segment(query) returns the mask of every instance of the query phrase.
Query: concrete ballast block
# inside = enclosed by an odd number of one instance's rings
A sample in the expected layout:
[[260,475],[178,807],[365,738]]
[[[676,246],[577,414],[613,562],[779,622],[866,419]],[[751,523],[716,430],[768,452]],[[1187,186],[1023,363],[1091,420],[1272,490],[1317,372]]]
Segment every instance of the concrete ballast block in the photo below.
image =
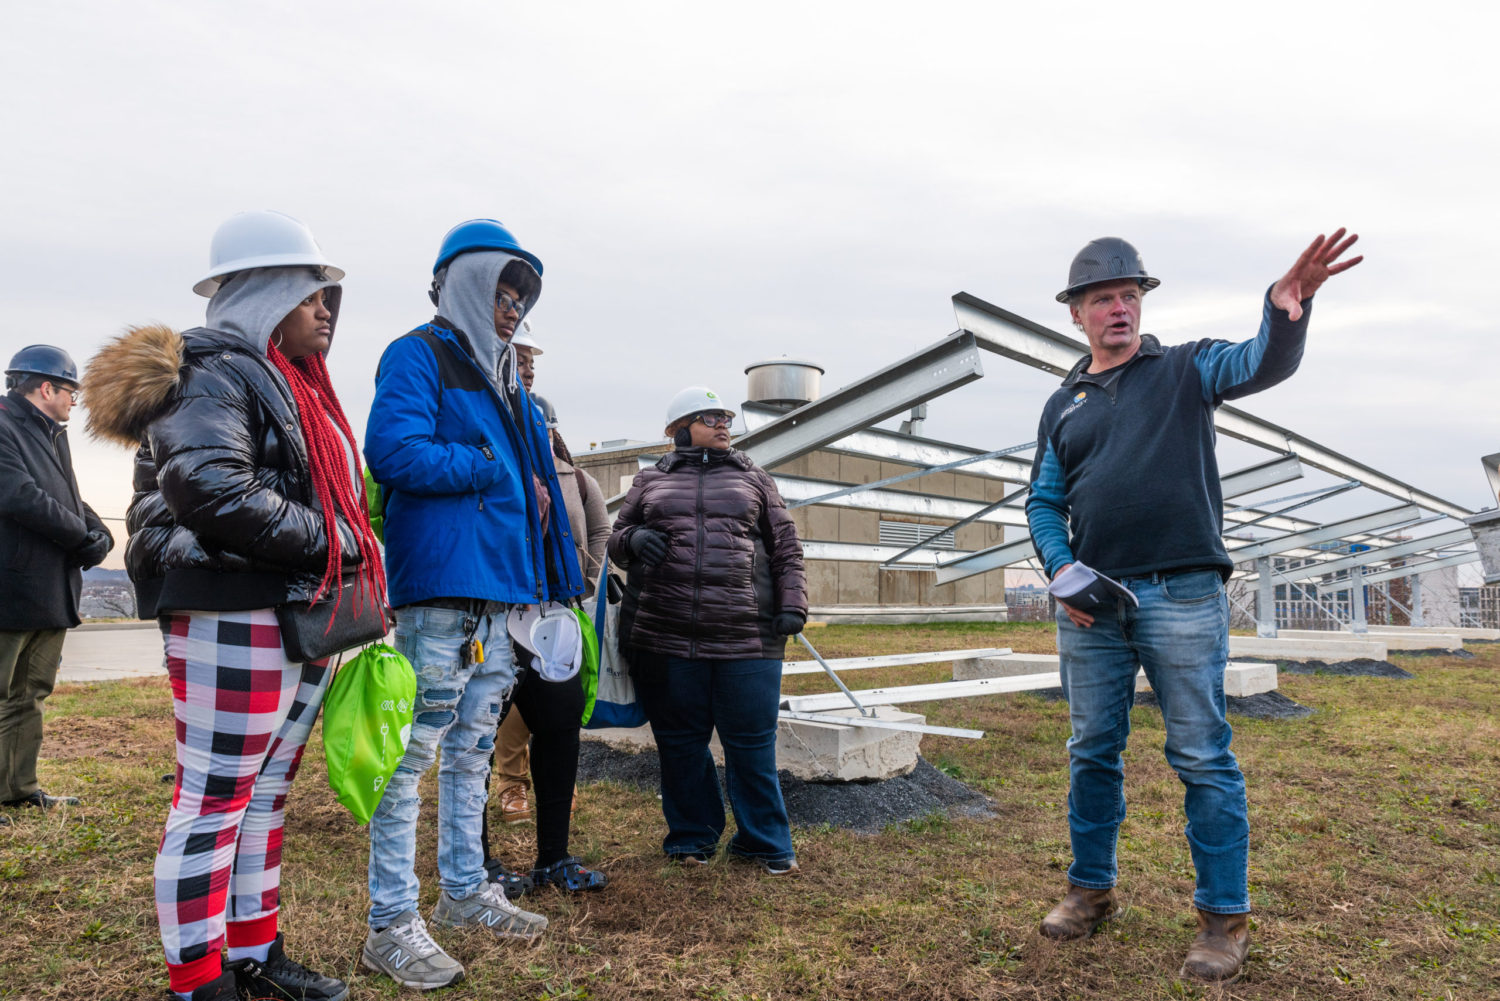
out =
[[[920,733],[798,720],[780,720],[777,738],[777,766],[805,780],[830,781],[859,781],[889,778],[907,774],[915,768],[920,749]],[[631,729],[614,728],[582,731],[583,739],[601,741],[613,747],[634,753],[655,747],[650,726]],[[877,719],[923,724],[926,717],[886,706],[872,707]],[[724,759],[722,746],[715,732],[708,747],[715,762],[722,765]],[[826,712],[829,717],[860,715],[851,707]]]

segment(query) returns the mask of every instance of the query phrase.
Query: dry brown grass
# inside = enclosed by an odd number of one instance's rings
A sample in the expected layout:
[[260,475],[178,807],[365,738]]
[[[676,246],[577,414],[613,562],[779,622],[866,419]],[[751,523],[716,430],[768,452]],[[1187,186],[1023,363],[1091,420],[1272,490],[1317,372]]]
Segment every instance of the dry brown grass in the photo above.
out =
[[[989,822],[930,817],[867,837],[825,828],[795,832],[804,876],[778,882],[726,861],[689,873],[662,862],[659,803],[639,790],[598,783],[581,789],[573,849],[611,874],[610,889],[584,898],[541,895],[531,902],[554,922],[542,944],[529,950],[494,944],[481,935],[438,934],[471,975],[440,998],[740,999],[1411,998],[1500,998],[1500,647],[1480,647],[1476,658],[1400,659],[1414,680],[1283,676],[1281,691],[1319,712],[1293,723],[1236,720],[1236,747],[1251,785],[1254,942],[1246,980],[1227,989],[1181,984],[1175,976],[1191,932],[1192,871],[1182,833],[1181,788],[1161,757],[1162,725],[1154,709],[1137,709],[1128,765],[1130,813],[1121,837],[1123,916],[1086,944],[1057,946],[1037,938],[1034,926],[1062,889],[1067,861],[1065,708],[1021,694],[923,705],[932,722],[986,729],[984,741],[923,738],[926,757],[994,798],[1000,815]],[[170,790],[159,778],[172,767],[169,693],[164,680],[62,688],[50,704],[43,776],[49,788],[83,795],[85,806],[0,829],[0,998],[159,999],[165,983],[151,900],[151,862]],[[316,735],[289,806],[283,922],[294,955],[351,980],[354,999],[400,997],[395,986],[356,969],[365,906],[366,835],[331,798]],[[1045,624],[966,627],[829,627],[813,640],[827,656],[978,646],[1048,651],[1052,632]],[[859,672],[857,686],[940,680],[944,667]],[[435,896],[434,836],[428,815],[418,856],[427,907]],[[509,827],[499,835],[512,862],[529,859],[529,834]],[[794,678],[808,692],[830,687],[818,678]]]

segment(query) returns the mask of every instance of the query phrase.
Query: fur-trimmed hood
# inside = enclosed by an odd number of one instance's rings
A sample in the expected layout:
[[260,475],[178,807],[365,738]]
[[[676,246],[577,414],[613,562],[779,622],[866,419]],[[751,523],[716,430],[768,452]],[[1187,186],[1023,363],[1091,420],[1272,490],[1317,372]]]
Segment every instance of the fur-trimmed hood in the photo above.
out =
[[87,412],[86,429],[90,435],[133,449],[139,445],[151,420],[158,414],[179,382],[186,345],[182,335],[162,323],[128,327],[123,334],[106,344],[87,364],[82,384]]

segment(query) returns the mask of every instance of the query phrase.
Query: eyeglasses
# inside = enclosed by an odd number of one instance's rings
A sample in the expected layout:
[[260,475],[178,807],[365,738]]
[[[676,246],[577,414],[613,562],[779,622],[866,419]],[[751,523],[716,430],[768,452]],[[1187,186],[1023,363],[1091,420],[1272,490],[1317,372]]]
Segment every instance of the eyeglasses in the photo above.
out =
[[725,428],[731,427],[734,415],[722,412],[705,412],[697,415],[695,419],[710,429]]
[[57,383],[48,383],[56,393],[67,393],[74,404],[78,402],[82,395],[81,389],[68,387]]
[[526,309],[525,301],[513,297],[504,291],[497,291],[495,302],[496,308],[503,312],[515,312],[518,318],[524,316]]

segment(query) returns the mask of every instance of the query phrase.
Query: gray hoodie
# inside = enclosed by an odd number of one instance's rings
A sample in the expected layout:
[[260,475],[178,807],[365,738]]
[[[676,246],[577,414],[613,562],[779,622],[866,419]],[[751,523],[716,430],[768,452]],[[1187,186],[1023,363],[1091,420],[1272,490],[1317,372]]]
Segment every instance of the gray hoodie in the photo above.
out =
[[[466,335],[473,348],[479,366],[501,391],[517,384],[514,349],[498,337],[494,321],[496,289],[501,273],[513,260],[531,268],[524,260],[502,251],[475,251],[455,257],[440,276],[438,313]],[[527,301],[528,311],[538,297],[535,293]]]
[[210,328],[239,336],[254,345],[257,354],[264,356],[274,329],[304,299],[319,289],[325,289],[325,303],[332,315],[329,326],[336,331],[341,293],[339,284],[326,278],[321,270],[304,266],[258,268],[236,273],[226,279],[208,303],[205,325]]
[[[223,282],[208,304],[205,325],[210,328],[239,336],[254,345],[257,353],[264,358],[275,328],[305,299],[319,289],[325,289],[325,304],[330,312],[330,343],[337,324],[342,290],[339,284],[326,278],[322,270],[304,266],[257,268],[233,274]],[[355,445],[340,433],[336,436],[344,446],[346,463],[356,496],[364,489],[354,451]]]

